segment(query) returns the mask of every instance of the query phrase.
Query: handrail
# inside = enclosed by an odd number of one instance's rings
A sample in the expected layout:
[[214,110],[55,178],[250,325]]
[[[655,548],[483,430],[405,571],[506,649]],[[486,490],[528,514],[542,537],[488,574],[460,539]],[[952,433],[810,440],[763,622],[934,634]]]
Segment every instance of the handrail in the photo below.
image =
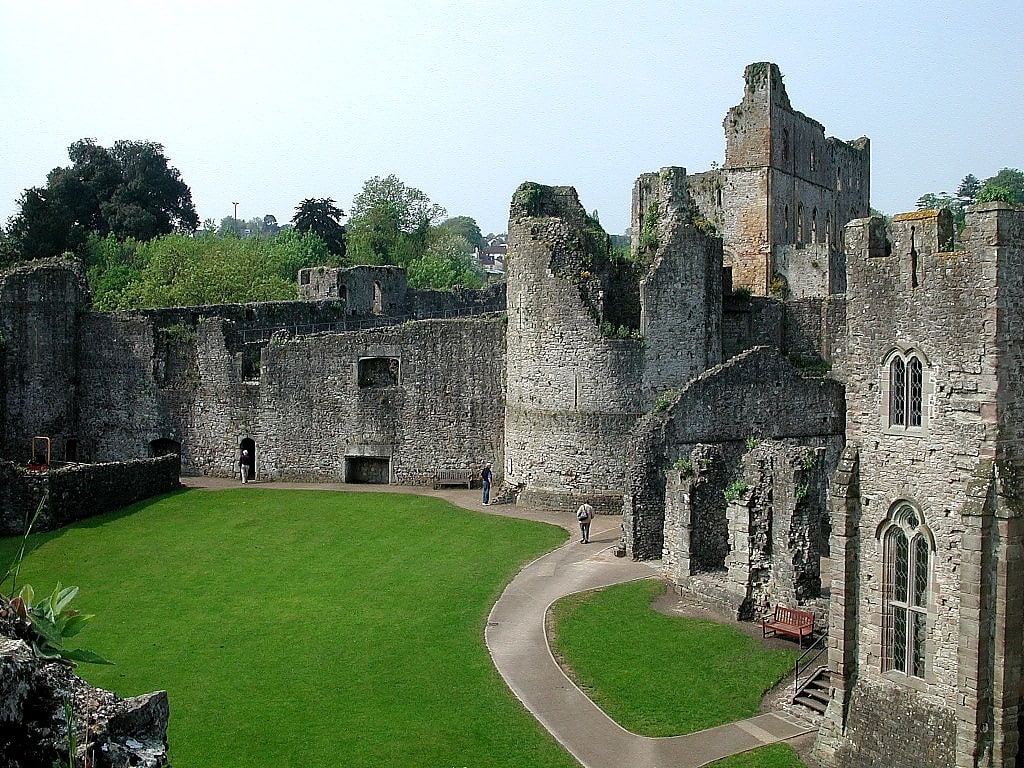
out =
[[794,670],[794,694],[798,693],[801,687],[800,682],[800,671],[802,662],[805,673],[811,665],[826,649],[827,634],[822,634],[819,638],[800,654],[796,660]]

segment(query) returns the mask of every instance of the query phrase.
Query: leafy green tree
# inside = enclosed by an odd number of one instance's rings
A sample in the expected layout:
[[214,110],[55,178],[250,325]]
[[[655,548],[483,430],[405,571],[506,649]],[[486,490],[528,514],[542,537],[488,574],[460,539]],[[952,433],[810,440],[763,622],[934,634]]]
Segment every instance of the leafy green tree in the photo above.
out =
[[472,217],[466,216],[457,216],[443,220],[438,226],[449,230],[461,236],[469,243],[472,248],[483,248],[487,246],[477,222]]
[[457,285],[469,288],[479,288],[486,282],[486,276],[472,261],[473,249],[464,237],[443,227],[437,227],[430,232],[428,247],[422,256],[407,267],[409,285],[414,288],[424,288],[447,289]]
[[973,174],[968,174],[961,182],[957,190],[957,197],[969,204],[975,199],[982,186],[982,182]]
[[91,139],[83,139],[71,145],[68,152],[73,165],[54,169],[48,174],[46,186],[26,189],[19,201],[19,211],[9,222],[10,237],[22,259],[31,259],[57,255],[68,251],[81,254],[90,235],[146,240],[175,231],[194,231],[199,223],[189,189],[164,155],[162,145],[153,142],[119,141],[111,148],[104,148]]
[[1024,205],[1024,172],[1017,169],[1003,168],[998,174],[985,180],[978,191],[976,197],[976,202],[995,201],[1002,201],[1014,205]]
[[377,264],[394,264],[406,267],[423,256],[427,246],[428,235],[432,227],[445,216],[445,208],[431,201],[421,190],[407,186],[392,173],[384,178],[374,177],[365,182],[363,189],[353,200],[349,221],[351,260],[356,263]]
[[344,214],[343,210],[336,205],[334,200],[329,198],[308,198],[301,201],[292,219],[295,230],[300,233],[312,232],[319,236],[327,246],[329,252],[336,257],[344,257],[346,253],[346,228],[339,222]]

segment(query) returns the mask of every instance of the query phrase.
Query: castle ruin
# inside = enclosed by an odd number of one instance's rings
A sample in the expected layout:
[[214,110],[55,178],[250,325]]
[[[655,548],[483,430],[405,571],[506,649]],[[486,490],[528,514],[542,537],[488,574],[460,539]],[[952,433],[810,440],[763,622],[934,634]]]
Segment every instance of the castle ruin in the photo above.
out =
[[490,460],[507,496],[543,508],[568,510],[584,499],[622,520],[621,550],[632,558],[662,560],[669,581],[736,617],[753,618],[779,605],[808,606],[828,625],[829,703],[814,752],[824,766],[1012,767],[1018,765],[1024,604],[1020,457],[1024,321],[1024,211],[997,202],[972,207],[957,246],[949,216],[929,210],[884,220],[869,216],[869,141],[827,138],[821,125],[792,108],[777,66],[758,62],[745,70],[742,100],[725,118],[726,152],[723,165],[695,175],[675,166],[639,176],[633,190],[631,259],[618,258],[571,188],[524,183],[511,198],[506,283],[479,291],[414,291],[396,267],[317,268],[299,273],[301,301],[104,313],[91,311],[81,265],[60,260],[24,265],[0,277],[0,329],[3,335],[2,456],[22,462],[33,435],[50,436],[57,457],[71,462],[129,461],[178,454],[182,474],[231,476],[243,447],[254,452],[259,479],[427,484],[437,469],[473,469]]

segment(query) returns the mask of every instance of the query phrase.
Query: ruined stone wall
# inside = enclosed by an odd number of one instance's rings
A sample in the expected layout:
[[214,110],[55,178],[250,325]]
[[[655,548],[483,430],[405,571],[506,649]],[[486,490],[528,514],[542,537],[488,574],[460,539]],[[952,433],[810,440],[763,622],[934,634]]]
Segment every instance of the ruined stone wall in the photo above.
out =
[[[852,221],[845,233],[848,250],[848,333],[843,363],[848,405],[847,444],[859,450],[857,532],[839,530],[833,538],[836,550],[850,549],[833,589],[856,597],[853,605],[833,605],[830,663],[840,674],[841,697],[833,699],[816,751],[826,765],[859,766],[880,765],[878,754],[887,754],[885,765],[974,766],[974,751],[991,751],[998,765],[1011,765],[1017,739],[1015,719],[1020,669],[1021,631],[1003,632],[1003,641],[989,644],[1004,611],[1024,587],[1018,574],[1004,583],[1000,598],[993,573],[1006,568],[1007,554],[1020,548],[1020,539],[1001,541],[994,531],[998,515],[990,511],[992,464],[1002,429],[1012,431],[1007,445],[1018,441],[1020,390],[1021,213],[995,208],[970,213],[963,251],[949,252],[953,224],[945,213],[921,212],[894,217],[888,241],[880,219]],[[934,542],[930,564],[924,674],[919,678],[886,669],[882,619],[884,578],[880,537],[897,502],[911,502]],[[894,354],[922,360],[924,410],[920,425],[891,425],[890,362]],[[921,745],[934,736],[936,717],[946,725],[957,720],[956,750],[926,751],[931,762],[922,762]],[[1012,678],[1000,704],[993,698],[992,687],[1007,676]],[[995,725],[1003,740],[1014,745],[1008,753],[991,736]],[[890,723],[876,736],[865,736],[881,720]],[[1013,342],[998,334],[1002,318]],[[992,665],[997,653],[1006,652],[997,671]]]
[[757,346],[771,346],[781,349],[783,345],[784,309],[781,302],[764,297],[736,295],[724,296],[722,320],[722,352],[724,361],[742,352]]
[[370,331],[276,340],[264,348],[254,430],[258,478],[344,482],[366,462],[379,463],[389,481],[404,484],[428,483],[434,468],[475,468],[490,460],[500,481],[504,425],[504,318],[492,316],[465,320],[425,321]]
[[724,262],[732,271],[733,286],[750,289],[755,295],[775,294],[797,298],[842,293],[845,289],[845,268],[840,232],[844,222],[868,212],[869,176],[869,146],[866,138],[847,143],[825,136],[823,125],[792,108],[778,66],[765,62],[748,65],[744,74],[745,89],[741,103],[729,110],[723,123],[726,139],[725,165],[700,180],[694,198],[704,216],[715,223],[723,238]]
[[7,462],[0,464],[0,475],[5,481],[0,500],[0,536],[23,535],[26,522],[33,518],[41,499],[46,495],[46,502],[32,529],[33,533],[55,530],[69,524],[127,506],[135,502],[180,488],[178,477],[178,460],[176,456],[165,456],[160,458],[111,463],[77,464],[42,472],[28,471]]
[[3,425],[0,456],[26,463],[31,457],[31,441],[34,436],[51,437],[52,459],[64,459],[68,439],[74,435],[78,399],[77,354],[80,315],[86,310],[89,299],[84,272],[79,263],[55,259],[34,262],[17,267],[0,278],[0,350],[4,364],[1,377]]
[[[706,233],[704,221],[694,218],[695,209],[689,196],[685,169],[665,168],[642,189],[640,206],[648,217],[657,211],[657,222],[653,229],[657,242],[646,247],[652,263],[640,283],[641,332],[644,339],[643,400],[645,409],[651,407],[661,392],[676,388],[722,360],[722,269],[721,240]],[[636,221],[635,225],[641,227],[651,225]]]
[[734,456],[749,438],[798,440],[811,447],[826,447],[825,466],[834,466],[841,449],[845,407],[841,385],[827,378],[802,376],[776,349],[761,347],[743,353],[696,378],[639,422],[629,441],[629,483],[623,507],[623,524],[626,549],[637,559],[657,558],[662,555],[665,512],[665,473],[678,459],[687,458],[697,443],[718,444]]

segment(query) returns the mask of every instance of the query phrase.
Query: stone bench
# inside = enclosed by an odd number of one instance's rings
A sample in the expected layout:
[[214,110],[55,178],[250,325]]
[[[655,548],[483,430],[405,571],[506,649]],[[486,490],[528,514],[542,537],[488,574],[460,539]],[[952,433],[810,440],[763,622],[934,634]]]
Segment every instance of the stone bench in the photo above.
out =
[[435,469],[433,476],[433,488],[436,490],[443,486],[464,485],[468,488],[471,488],[474,477],[474,470],[466,469]]

